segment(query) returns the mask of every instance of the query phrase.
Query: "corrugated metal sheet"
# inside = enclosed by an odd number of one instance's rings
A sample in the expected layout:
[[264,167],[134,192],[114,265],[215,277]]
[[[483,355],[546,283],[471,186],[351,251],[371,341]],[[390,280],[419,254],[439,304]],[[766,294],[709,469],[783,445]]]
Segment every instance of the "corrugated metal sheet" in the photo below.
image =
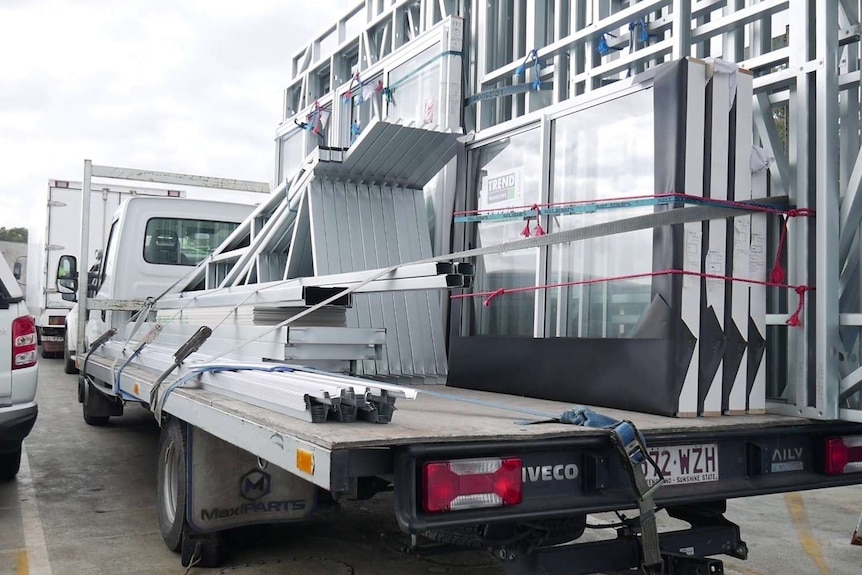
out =
[[[372,269],[419,260],[430,255],[431,249],[423,190],[326,178],[311,181],[307,198],[310,211],[311,237],[315,276]],[[403,381],[436,383],[445,377],[447,365],[442,334],[440,299],[435,295],[420,291],[355,295],[353,308],[347,312],[349,327],[386,328],[386,343],[383,360],[362,363],[363,374],[391,376]]]
[[456,154],[460,134],[430,130],[409,125],[396,124],[377,120],[370,123],[345,154],[339,170],[343,177],[417,189],[424,187],[446,164]]
[[[424,187],[457,153],[459,134],[374,120],[348,150],[318,148],[294,176],[287,194],[281,186],[234,235],[251,234],[251,244],[248,249],[235,250],[235,257],[228,257],[226,244],[216,251],[223,261],[209,263],[208,287],[252,284],[303,277],[376,269],[432,257]],[[417,383],[444,382],[448,364],[445,353],[440,294],[422,291],[355,294],[354,307],[347,312],[349,327],[386,328],[386,343],[381,360],[362,362],[362,372]]]

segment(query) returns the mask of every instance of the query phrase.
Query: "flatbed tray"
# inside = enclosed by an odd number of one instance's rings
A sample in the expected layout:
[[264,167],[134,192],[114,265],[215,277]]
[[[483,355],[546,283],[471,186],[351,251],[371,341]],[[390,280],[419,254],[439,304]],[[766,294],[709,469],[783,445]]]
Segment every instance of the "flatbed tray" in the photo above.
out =
[[[350,423],[329,422],[312,424],[212,392],[189,388],[178,389],[174,392],[198,403],[227,412],[278,433],[299,439],[331,451],[343,449],[381,447],[425,443],[536,439],[602,434],[599,430],[572,425],[554,423],[522,424],[526,421],[542,421],[539,417],[422,394],[423,389],[454,396],[558,415],[574,406],[564,403],[495,393],[475,391],[433,385],[412,387],[421,391],[416,400],[398,400],[392,421],[386,425],[359,421]],[[594,408],[598,412],[613,418],[631,420],[644,434],[699,432],[795,425],[810,423],[809,419],[779,415],[743,415],[691,418],[676,418],[604,408]]]
[[[600,430],[565,424],[551,423],[523,424],[529,421],[540,422],[543,418],[498,408],[423,394],[423,390],[459,398],[474,400],[558,416],[575,405],[565,403],[504,394],[463,389],[438,385],[410,386],[421,392],[415,400],[399,399],[391,423],[381,424],[359,421],[347,423],[337,422],[311,423],[211,391],[196,388],[190,383],[172,392],[200,406],[217,410],[278,434],[291,437],[329,451],[446,442],[469,442],[528,439],[541,439],[603,434]],[[596,412],[618,420],[630,420],[646,435],[708,432],[810,424],[817,423],[805,418],[782,415],[731,415],[711,417],[677,418],[594,406]],[[139,366],[129,365],[123,373],[140,381],[154,381],[156,372]],[[111,368],[105,357],[94,356],[90,365],[99,371]],[[172,412],[169,398],[164,411]],[[163,385],[169,385],[173,378],[168,378]]]

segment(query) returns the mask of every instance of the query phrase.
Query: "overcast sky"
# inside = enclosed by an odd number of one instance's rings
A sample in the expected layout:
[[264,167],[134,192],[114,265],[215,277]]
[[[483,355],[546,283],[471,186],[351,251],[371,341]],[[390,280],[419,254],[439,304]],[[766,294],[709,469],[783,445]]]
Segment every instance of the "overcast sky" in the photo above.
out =
[[112,0],[0,0],[0,226],[36,225],[43,217],[48,179],[80,180],[85,157],[101,164],[267,181],[272,179],[274,163],[274,131],[281,118],[282,91],[290,79],[290,57],[355,3],[342,0],[151,0],[132,2]]

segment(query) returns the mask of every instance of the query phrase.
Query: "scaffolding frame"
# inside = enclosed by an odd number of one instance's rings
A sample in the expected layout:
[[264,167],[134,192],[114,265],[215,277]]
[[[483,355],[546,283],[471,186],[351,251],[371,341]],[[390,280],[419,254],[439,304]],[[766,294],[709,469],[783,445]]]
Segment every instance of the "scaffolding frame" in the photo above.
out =
[[[815,209],[817,218],[790,220],[787,267],[789,283],[817,287],[808,296],[801,329],[786,328],[788,301],[774,296],[766,319],[771,335],[781,339],[787,361],[774,367],[782,372],[787,385],[768,405],[769,411],[818,419],[842,419],[862,422],[858,393],[862,388],[862,351],[859,334],[862,323],[860,220],[862,213],[862,156],[860,152],[860,2],[848,0],[506,0],[490,3],[480,0],[368,0],[356,3],[336,24],[295,54],[292,61],[293,78],[285,92],[284,125],[306,113],[316,99],[345,88],[353,74],[381,64],[449,18],[464,18],[464,129],[477,131],[477,137],[554,105],[605,91],[609,84],[650,69],[663,62],[687,56],[724,58],[754,72],[755,140],[773,157],[768,170],[772,194],[789,196],[796,207]],[[535,90],[515,90],[521,83],[533,83]]]

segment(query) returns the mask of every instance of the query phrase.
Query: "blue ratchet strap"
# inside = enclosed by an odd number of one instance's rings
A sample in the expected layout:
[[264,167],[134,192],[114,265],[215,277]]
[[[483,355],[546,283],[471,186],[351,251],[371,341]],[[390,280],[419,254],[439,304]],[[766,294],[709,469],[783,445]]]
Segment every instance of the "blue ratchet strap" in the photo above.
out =
[[118,368],[113,381],[113,392],[124,399],[133,399],[138,402],[138,399],[130,396],[121,390],[120,385],[121,376],[124,369],[139,355],[141,348],[136,348],[133,352]]
[[604,33],[600,35],[596,48],[596,51],[600,56],[604,56],[608,54],[613,50],[619,50],[620,48],[613,47],[615,48],[610,47],[607,41],[607,35],[613,38],[617,38],[612,34],[608,33]]
[[[617,449],[623,466],[630,478],[638,500],[643,565],[647,570],[662,566],[662,561],[656,522],[653,494],[663,484],[664,479],[659,468],[648,454],[644,438],[631,421],[620,421],[597,413],[587,408],[578,406],[563,413],[559,419],[560,423],[567,423],[587,427],[604,429],[609,432],[611,441]],[[659,480],[652,486],[648,486],[642,465],[645,463],[653,467]]]
[[[542,216],[557,216],[589,214],[604,210],[654,206],[661,205],[679,204],[723,208],[751,209],[749,207],[757,208],[776,209],[776,207],[753,202],[745,205],[741,204],[730,204],[705,198],[677,195],[669,195],[654,197],[644,197],[628,199],[623,198],[589,203],[582,203],[571,205],[556,205],[542,206]],[[535,217],[535,210],[526,207],[505,211],[479,212],[461,213],[454,217],[454,223],[466,223],[488,221],[499,221],[522,220],[530,219]]]
[[637,36],[637,40],[645,44],[649,43],[649,31],[646,22],[641,18],[637,18],[629,24],[630,38],[630,43],[635,37],[635,31],[640,27],[640,31]]
[[141,352],[145,347],[154,341],[157,336],[162,332],[162,325],[157,323],[149,332],[148,334],[141,339],[131,355],[120,365],[113,379],[113,392],[125,399],[130,399],[136,401],[140,401],[139,399],[128,394],[122,391],[120,387],[122,372]]

